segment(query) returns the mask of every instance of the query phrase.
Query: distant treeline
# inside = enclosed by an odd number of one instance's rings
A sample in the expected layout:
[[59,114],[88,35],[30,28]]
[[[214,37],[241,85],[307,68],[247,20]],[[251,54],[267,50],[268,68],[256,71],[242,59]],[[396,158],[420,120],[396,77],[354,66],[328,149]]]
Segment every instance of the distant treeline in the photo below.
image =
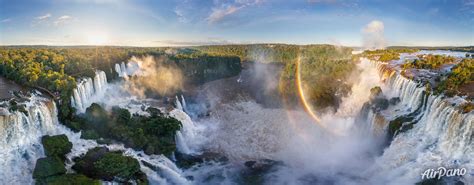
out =
[[433,47],[415,46],[411,47],[405,46],[389,46],[391,47],[387,47],[387,49],[409,49],[426,50],[446,50],[463,52],[467,52],[474,53],[474,46],[451,46],[437,47]]

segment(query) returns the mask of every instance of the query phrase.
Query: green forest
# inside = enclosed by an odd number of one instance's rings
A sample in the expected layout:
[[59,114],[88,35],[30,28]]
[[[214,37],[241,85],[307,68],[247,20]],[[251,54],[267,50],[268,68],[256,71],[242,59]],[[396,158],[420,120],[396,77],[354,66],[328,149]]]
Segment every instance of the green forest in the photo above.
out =
[[403,64],[402,68],[405,69],[413,68],[420,69],[439,69],[442,65],[455,63],[455,57],[450,56],[438,55],[434,55],[431,54],[427,55],[419,55],[417,56],[418,58],[411,61],[407,61]]

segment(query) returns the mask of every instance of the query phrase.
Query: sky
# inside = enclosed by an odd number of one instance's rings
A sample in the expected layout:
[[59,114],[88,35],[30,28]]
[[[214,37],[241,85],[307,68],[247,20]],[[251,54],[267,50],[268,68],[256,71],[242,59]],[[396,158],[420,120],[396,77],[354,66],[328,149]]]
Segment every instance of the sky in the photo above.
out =
[[174,46],[228,44],[271,43],[304,44],[334,44],[348,46],[378,45],[387,46],[399,45],[412,46],[461,46],[474,45],[474,0],[400,0],[394,1],[382,0],[248,0],[0,0],[0,45],[111,45],[134,46]]

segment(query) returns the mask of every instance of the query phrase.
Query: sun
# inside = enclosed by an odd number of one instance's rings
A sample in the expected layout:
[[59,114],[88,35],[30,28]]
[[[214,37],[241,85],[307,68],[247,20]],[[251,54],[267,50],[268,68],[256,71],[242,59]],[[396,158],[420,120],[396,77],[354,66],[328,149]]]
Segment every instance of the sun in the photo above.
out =
[[87,35],[87,40],[88,44],[93,45],[103,45],[107,43],[108,41],[107,35],[103,34],[102,34],[94,33],[96,34],[91,34]]

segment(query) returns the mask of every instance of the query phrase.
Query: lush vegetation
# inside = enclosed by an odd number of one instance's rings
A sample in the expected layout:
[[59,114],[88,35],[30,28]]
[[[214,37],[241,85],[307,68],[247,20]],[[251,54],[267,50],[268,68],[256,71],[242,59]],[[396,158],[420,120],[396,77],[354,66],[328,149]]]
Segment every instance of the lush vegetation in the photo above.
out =
[[202,52],[211,54],[215,55],[228,56],[236,56],[240,58],[243,62],[249,61],[253,61],[265,63],[287,63],[292,62],[299,56],[299,52],[301,47],[319,47],[316,45],[300,46],[296,45],[278,44],[251,44],[247,45],[231,45],[209,46],[203,46],[195,47],[193,48]]
[[110,113],[97,104],[92,104],[88,109],[87,107],[85,114],[75,117],[73,121],[67,122],[68,126],[76,130],[82,130],[83,134],[82,137],[89,139],[95,139],[101,142],[112,142],[112,140],[119,141],[125,144],[125,146],[139,150],[143,150],[146,154],[162,154],[169,155],[175,151],[176,147],[174,138],[176,131],[180,129],[181,123],[176,119],[162,115],[158,109],[152,108],[147,109],[151,116],[135,115],[131,115],[128,110],[117,107],[112,108]]
[[11,47],[2,47],[0,50],[0,75],[4,76],[22,85],[36,88],[45,91],[59,100],[60,119],[65,119],[71,117],[74,111],[70,106],[70,98],[73,90],[76,86],[75,78],[80,77],[93,77],[95,69],[104,70],[110,79],[115,75],[112,70],[115,63],[127,60],[129,57],[128,52],[132,52],[124,48],[106,47]]
[[72,148],[72,144],[68,139],[66,135],[59,135],[55,136],[43,136],[42,138],[42,142],[46,156],[55,156],[61,159],[65,159],[63,157],[68,153],[70,152]]
[[455,63],[456,59],[455,57],[450,56],[438,55],[434,55],[430,54],[428,55],[420,55],[416,56],[419,58],[412,60],[414,61],[408,61],[408,60],[402,65],[403,69],[409,69],[413,68],[420,69],[439,69],[442,65]]
[[[303,48],[301,52],[301,61],[300,68],[302,84],[307,95],[307,100],[316,108],[323,109],[329,107],[337,108],[341,100],[340,98],[348,94],[350,91],[351,84],[347,80],[348,78],[356,68],[354,60],[352,61],[350,49],[339,48],[332,46],[323,46],[319,47]],[[283,73],[283,77],[291,76],[294,71],[285,70]],[[282,88],[284,93],[293,91],[295,89],[287,89],[289,86],[282,86]],[[283,81],[293,83],[292,79],[286,79]]]
[[107,148],[100,147],[89,150],[86,154],[80,157],[74,158],[75,165],[72,168],[78,173],[70,173],[66,174],[66,170],[64,162],[66,159],[65,155],[69,153],[72,148],[72,144],[65,135],[47,136],[48,135],[42,137],[42,142],[46,155],[46,157],[38,159],[33,173],[33,177],[36,181],[36,184],[54,185],[65,184],[87,185],[92,184],[96,185],[100,184],[100,180],[115,181],[121,183],[127,183],[131,180],[135,181],[138,184],[146,184],[148,183],[146,175],[140,171],[140,166],[137,160],[131,157],[125,156],[119,151],[110,152]]
[[385,62],[393,60],[399,60],[400,58],[400,53],[412,53],[418,51],[417,49],[399,48],[397,49],[385,49],[371,50],[367,50],[362,53],[362,56],[366,57],[370,59]]
[[462,86],[468,85],[472,86],[474,83],[474,59],[463,59],[463,60],[453,67],[451,71],[445,79],[440,82],[437,86],[435,90],[435,92],[440,93],[444,92],[449,96],[460,94],[473,93],[471,92],[466,92],[461,90]]
[[148,182],[145,174],[140,171],[140,167],[139,162],[135,159],[131,157],[127,156],[123,156],[122,152],[118,151],[113,152],[104,147],[97,147],[90,150],[84,155],[80,157],[73,159],[75,161],[75,165],[71,168],[78,172],[87,176],[94,179],[99,179],[109,181],[115,180],[121,183],[125,183],[131,180],[135,181],[138,184],[147,184]]
[[211,55],[206,53],[202,53],[198,51],[192,51],[184,50],[187,52],[168,56],[173,65],[174,64],[180,69],[185,76],[188,82],[193,83],[202,83],[218,79],[223,78],[231,77],[239,74],[241,70],[241,66],[239,57],[235,56],[221,56]]
[[474,52],[474,46],[456,47],[417,47],[397,46],[391,46],[387,48],[390,49],[408,49],[425,50],[447,50],[451,51],[468,52]]
[[43,136],[41,140],[45,151],[46,157],[37,160],[35,168],[33,172],[33,177],[36,181],[36,184],[45,184],[49,185],[64,184],[76,184],[80,185],[93,184],[97,185],[101,183],[97,180],[93,180],[80,174],[66,174],[66,169],[64,164],[64,160],[66,159],[65,155],[71,151],[72,147],[72,143],[68,140],[66,135],[57,135],[55,136]]

